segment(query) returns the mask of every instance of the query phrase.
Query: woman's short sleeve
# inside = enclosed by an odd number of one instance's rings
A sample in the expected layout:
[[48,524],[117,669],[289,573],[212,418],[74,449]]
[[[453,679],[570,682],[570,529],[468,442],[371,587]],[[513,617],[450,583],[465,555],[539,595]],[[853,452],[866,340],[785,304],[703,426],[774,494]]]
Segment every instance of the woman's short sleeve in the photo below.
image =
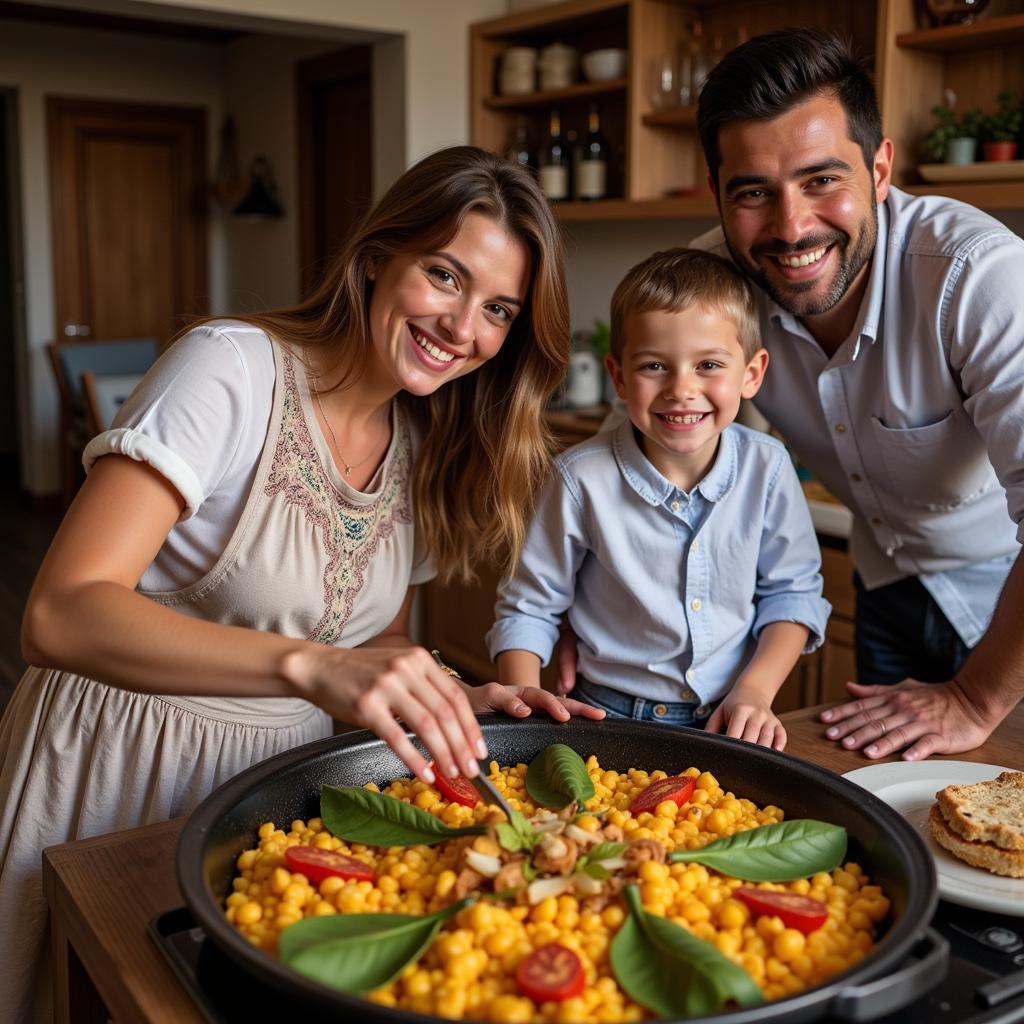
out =
[[[161,356],[119,410],[111,429],[93,438],[82,456],[87,472],[103,454],[119,453],[151,465],[177,489],[185,504],[181,520],[189,519],[232,469],[238,452],[251,450],[254,438],[261,445],[266,434],[272,399],[274,372],[272,347],[265,333],[248,325],[218,323],[203,325],[183,336]],[[253,410],[253,394],[266,396],[265,409]]]

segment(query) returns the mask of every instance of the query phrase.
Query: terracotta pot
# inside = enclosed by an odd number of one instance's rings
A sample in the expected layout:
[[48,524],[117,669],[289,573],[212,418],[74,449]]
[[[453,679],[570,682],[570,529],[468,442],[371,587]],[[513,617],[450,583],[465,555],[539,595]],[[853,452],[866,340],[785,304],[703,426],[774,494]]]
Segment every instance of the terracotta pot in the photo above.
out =
[[993,142],[986,142],[982,144],[983,156],[986,161],[1006,161],[1013,160],[1017,151],[1017,143],[1014,141],[997,141]]

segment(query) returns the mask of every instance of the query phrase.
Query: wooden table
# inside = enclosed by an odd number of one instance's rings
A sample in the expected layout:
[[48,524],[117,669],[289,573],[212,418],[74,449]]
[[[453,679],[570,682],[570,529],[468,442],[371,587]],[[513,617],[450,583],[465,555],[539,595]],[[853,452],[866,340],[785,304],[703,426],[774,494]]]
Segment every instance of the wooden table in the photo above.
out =
[[[177,820],[52,847],[43,852],[44,891],[51,910],[54,957],[55,1020],[60,1024],[105,1024],[108,1015],[118,1024],[202,1024],[202,1017],[147,934],[147,923],[158,913],[184,904],[173,869],[175,847],[184,819]],[[789,735],[788,752],[840,773],[874,762],[824,739],[824,726],[817,718],[824,705],[781,715]],[[1024,705],[1019,705],[982,747],[951,758],[1003,765],[1024,770]]]

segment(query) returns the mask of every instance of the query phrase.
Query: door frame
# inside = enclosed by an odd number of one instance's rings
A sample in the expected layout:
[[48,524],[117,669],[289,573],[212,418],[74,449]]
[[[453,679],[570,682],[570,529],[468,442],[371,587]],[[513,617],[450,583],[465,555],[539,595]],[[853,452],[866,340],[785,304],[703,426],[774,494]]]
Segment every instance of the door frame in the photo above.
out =
[[[318,225],[320,221],[319,197],[317,189],[317,141],[314,102],[317,91],[321,86],[369,76],[371,101],[371,131],[368,143],[373,146],[372,110],[373,96],[373,48],[367,44],[354,44],[296,63],[296,83],[298,166],[300,286],[302,294],[306,295],[321,277],[323,267],[318,262]],[[373,152],[371,147],[371,188],[373,180]]]
[[[73,216],[78,183],[75,178],[76,150],[90,134],[101,135],[108,131],[112,120],[120,126],[133,123],[139,137],[190,141],[186,151],[192,155],[191,165],[180,168],[180,184],[176,212],[178,238],[167,241],[180,247],[181,293],[189,307],[179,310],[181,315],[197,315],[206,311],[209,291],[207,265],[208,237],[206,135],[206,109],[199,107],[46,96],[46,106],[49,153],[51,225],[53,247],[55,330],[62,333],[63,323],[83,317],[81,312],[70,313],[84,308],[85,299],[80,292],[80,267],[86,265],[85,236],[79,217]],[[201,191],[191,186],[194,181],[204,183]]]

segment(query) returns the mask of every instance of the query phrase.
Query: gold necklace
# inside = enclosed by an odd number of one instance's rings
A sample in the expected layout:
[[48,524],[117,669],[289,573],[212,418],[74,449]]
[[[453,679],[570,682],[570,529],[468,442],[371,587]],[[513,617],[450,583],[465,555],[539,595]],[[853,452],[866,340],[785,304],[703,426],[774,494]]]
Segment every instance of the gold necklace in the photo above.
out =
[[315,378],[312,382],[314,396],[321,416],[329,431],[334,450],[344,467],[343,474],[346,478],[356,469],[368,462],[373,456],[379,443],[379,439],[374,443],[365,459],[350,465],[341,452],[332,426],[323,409]]

